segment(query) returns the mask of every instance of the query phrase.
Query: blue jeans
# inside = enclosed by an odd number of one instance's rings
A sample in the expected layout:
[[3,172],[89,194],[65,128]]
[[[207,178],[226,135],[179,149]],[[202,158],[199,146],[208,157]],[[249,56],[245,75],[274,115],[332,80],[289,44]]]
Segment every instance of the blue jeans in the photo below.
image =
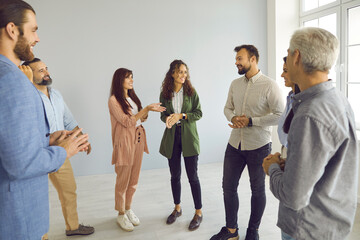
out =
[[259,227],[266,203],[265,186],[265,174],[262,167],[263,160],[271,151],[271,143],[269,143],[257,149],[248,151],[241,151],[241,144],[238,149],[237,149],[228,144],[225,154],[223,173],[223,182],[222,186],[223,188],[226,222],[226,227],[231,228],[238,228],[238,222],[237,224],[238,216],[239,202],[237,190],[239,184],[239,180],[246,165],[249,173],[251,192],[252,190],[251,203],[251,213],[248,225],[248,229],[258,229]]
[[[171,178],[171,185],[174,203],[175,204],[180,204],[181,192],[181,155],[182,151],[181,136],[181,127],[177,125],[176,129],[172,158],[168,160],[170,170]],[[196,209],[201,209],[202,207],[201,192],[201,188],[200,183],[197,172],[198,168],[198,155],[194,155],[196,156],[184,157],[185,167],[188,178],[190,185],[194,203]]]
[[289,235],[282,231],[281,230],[282,240],[295,240],[297,239],[293,238]]

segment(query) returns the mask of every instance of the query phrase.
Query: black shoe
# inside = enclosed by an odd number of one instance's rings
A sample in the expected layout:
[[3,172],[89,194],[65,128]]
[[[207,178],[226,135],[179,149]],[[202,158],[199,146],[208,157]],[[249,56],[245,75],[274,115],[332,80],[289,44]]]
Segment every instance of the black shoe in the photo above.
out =
[[238,229],[233,233],[230,232],[227,228],[228,227],[223,227],[219,233],[211,237],[210,240],[239,240]]
[[85,226],[81,224],[80,223],[78,229],[74,230],[66,230],[66,234],[67,236],[78,235],[88,235],[93,234],[95,230],[94,227],[89,226]]
[[195,230],[199,227],[201,222],[202,222],[203,216],[198,216],[200,215],[195,214],[188,228],[191,231]]
[[258,231],[257,229],[249,229],[248,227],[247,232],[245,239],[246,240],[259,240],[259,236]]
[[167,219],[166,223],[169,224],[171,224],[175,222],[177,217],[180,217],[182,214],[182,208],[179,213],[176,209],[169,215],[169,217]]

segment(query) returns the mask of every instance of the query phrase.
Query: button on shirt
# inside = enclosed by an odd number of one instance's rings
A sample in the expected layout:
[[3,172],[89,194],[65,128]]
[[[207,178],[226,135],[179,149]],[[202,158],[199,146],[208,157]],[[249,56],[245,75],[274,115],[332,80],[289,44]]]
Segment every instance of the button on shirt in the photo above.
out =
[[226,104],[224,108],[224,113],[229,122],[235,116],[245,115],[252,118],[253,127],[248,127],[233,129],[228,143],[237,150],[241,141],[241,150],[254,150],[261,147],[270,142],[271,142],[272,126],[278,124],[279,118],[283,111],[284,106],[280,90],[276,82],[263,74],[260,70],[256,75],[249,79],[246,78],[245,75],[240,78],[236,79],[231,83]]
[[56,90],[49,87],[48,90],[50,98],[45,95],[45,94],[38,90],[44,104],[46,114],[50,128],[50,133],[57,131],[63,130],[67,130],[72,131],[78,124],[74,118],[71,112],[64,101],[62,96],[59,91]]

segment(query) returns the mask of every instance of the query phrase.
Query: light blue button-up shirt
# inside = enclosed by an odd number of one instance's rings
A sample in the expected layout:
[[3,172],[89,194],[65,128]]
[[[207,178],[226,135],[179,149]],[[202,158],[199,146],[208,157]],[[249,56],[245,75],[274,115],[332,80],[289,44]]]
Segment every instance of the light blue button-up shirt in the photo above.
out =
[[48,98],[45,94],[38,90],[44,104],[46,114],[49,124],[50,129],[50,133],[57,131],[63,130],[67,130],[72,131],[78,124],[74,118],[71,112],[64,101],[62,96],[59,91],[49,87],[48,89],[50,98]]
[[278,130],[277,128],[278,135],[280,142],[283,146],[288,147],[287,140],[287,136],[288,136],[283,130],[283,126],[286,118],[292,107],[293,98],[294,94],[293,91],[290,91],[287,97],[286,105],[282,115],[280,116],[278,124]]

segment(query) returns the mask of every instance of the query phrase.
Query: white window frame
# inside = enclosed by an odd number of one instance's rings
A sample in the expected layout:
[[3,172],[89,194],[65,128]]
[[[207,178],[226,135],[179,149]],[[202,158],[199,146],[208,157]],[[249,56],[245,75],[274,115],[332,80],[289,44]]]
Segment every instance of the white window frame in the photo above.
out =
[[[304,22],[305,22],[323,17],[329,15],[336,13],[336,34],[339,40],[340,38],[341,40],[341,10],[340,6],[333,6],[331,9],[327,8],[323,10],[320,10],[314,13],[301,17],[300,18],[300,24],[301,28],[304,24]],[[336,74],[336,87],[341,91],[343,91],[344,83],[342,82],[341,75],[342,68],[339,66],[343,66],[341,64],[341,51],[340,54],[335,64]],[[334,4],[327,4],[329,5],[325,5],[325,6],[332,5]],[[319,8],[317,9],[323,9],[321,8],[323,7]]]
[[[347,97],[348,95],[347,88],[348,86],[347,81],[347,77],[348,48],[347,50],[348,42],[348,17],[347,12],[349,8],[360,6],[360,0],[338,0],[332,3],[307,11],[303,11],[304,7],[304,0],[300,0],[300,22],[299,20],[300,27],[304,26],[304,22],[320,18],[331,14],[336,13],[337,19],[336,27],[337,31],[337,36],[340,42],[340,52],[337,61],[335,65],[336,73],[336,88],[341,92]],[[357,121],[357,129],[360,130],[360,119],[356,119]]]
[[[300,18],[305,16],[308,15],[313,14],[319,12],[320,12],[329,8],[332,8],[341,4],[341,0],[337,0],[331,3],[321,6],[317,8],[306,11],[304,11],[305,5],[305,0],[300,0]],[[352,0],[347,0],[350,1]]]
[[[348,49],[347,47],[349,42],[348,35],[348,16],[347,12],[349,8],[358,7],[360,6],[360,0],[353,0],[351,1],[347,0],[346,3],[341,6],[342,10],[342,36],[343,44],[341,44],[341,49],[339,50],[343,53],[341,56],[342,68],[345,70],[341,72],[341,76],[344,87],[345,88],[341,91],[346,95],[344,96],[348,96],[348,70],[347,72],[348,67],[347,62],[348,64]],[[360,130],[360,119],[356,119],[356,126],[357,130]],[[356,83],[351,83],[354,84]]]

